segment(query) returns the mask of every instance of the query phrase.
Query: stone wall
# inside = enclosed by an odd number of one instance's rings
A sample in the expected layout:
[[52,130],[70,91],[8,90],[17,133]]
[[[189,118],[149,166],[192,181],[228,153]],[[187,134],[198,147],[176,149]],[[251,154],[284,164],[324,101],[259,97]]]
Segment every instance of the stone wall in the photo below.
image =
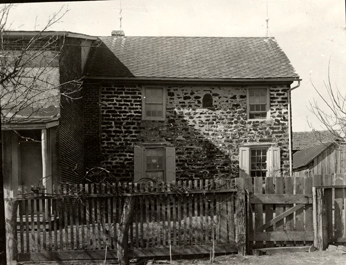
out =
[[[245,87],[238,87],[166,86],[167,96],[166,117],[165,121],[142,121],[142,110],[141,87],[119,87],[107,84],[90,86],[85,93],[94,95],[94,102],[98,101],[100,104],[93,104],[89,102],[85,110],[86,113],[96,112],[101,114],[99,120],[95,115],[91,121],[86,117],[90,126],[96,126],[101,123],[101,131],[96,132],[101,138],[99,149],[101,153],[93,158],[89,156],[89,165],[96,165],[100,164],[111,171],[116,177],[133,177],[133,147],[135,143],[154,142],[170,142],[176,147],[176,178],[237,177],[239,170],[238,150],[244,143],[253,142],[267,142],[276,143],[281,149],[281,165],[284,172],[289,171],[288,146],[288,102],[287,91],[290,86],[270,87],[270,106],[271,116],[270,120],[256,121],[248,121],[246,109],[247,99],[247,91]],[[213,107],[208,109],[202,108],[202,98],[207,93],[211,94],[213,99]],[[100,98],[95,97],[99,92]]]

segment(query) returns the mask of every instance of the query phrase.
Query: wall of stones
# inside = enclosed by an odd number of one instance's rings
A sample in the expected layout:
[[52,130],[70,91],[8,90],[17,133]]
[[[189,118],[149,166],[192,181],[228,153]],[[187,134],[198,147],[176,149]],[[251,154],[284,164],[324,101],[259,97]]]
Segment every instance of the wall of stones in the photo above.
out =
[[[239,147],[248,142],[267,142],[276,143],[281,149],[281,164],[284,172],[289,171],[288,140],[288,101],[287,94],[288,86],[270,87],[270,103],[271,119],[261,121],[248,121],[246,112],[247,92],[245,87],[166,86],[167,92],[166,121],[142,121],[142,107],[141,88],[134,86],[116,86],[108,84],[90,86],[89,91],[99,91],[99,98],[94,97],[94,101],[101,101],[98,109],[92,108],[89,102],[89,113],[93,110],[100,113],[99,120],[94,117],[92,126],[96,126],[98,121],[101,125],[101,131],[97,132],[101,138],[99,149],[101,154],[94,159],[89,159],[89,163],[95,165],[100,164],[109,170],[116,176],[122,178],[133,178],[133,147],[135,143],[154,142],[170,142],[176,147],[176,174],[178,178],[237,177],[239,173],[239,162],[238,153]],[[202,97],[208,93],[212,95],[213,101],[213,107],[208,109],[202,108]]]

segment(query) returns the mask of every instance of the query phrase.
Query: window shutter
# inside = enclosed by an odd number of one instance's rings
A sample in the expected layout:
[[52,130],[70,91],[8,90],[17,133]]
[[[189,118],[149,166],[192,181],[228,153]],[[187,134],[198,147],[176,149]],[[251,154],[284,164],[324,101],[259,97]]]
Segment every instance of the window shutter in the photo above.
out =
[[175,182],[176,178],[175,172],[176,170],[176,166],[175,151],[175,147],[166,147],[166,182],[168,183]]
[[144,176],[144,163],[143,165],[144,157],[144,151],[143,147],[138,146],[134,146],[134,182],[136,182],[143,178]]
[[239,150],[239,176],[242,177],[249,177],[250,175],[250,148],[248,147],[240,147]]
[[280,148],[278,147],[271,147],[268,149],[267,158],[267,176],[274,177],[279,177],[280,175],[281,162],[280,159]]

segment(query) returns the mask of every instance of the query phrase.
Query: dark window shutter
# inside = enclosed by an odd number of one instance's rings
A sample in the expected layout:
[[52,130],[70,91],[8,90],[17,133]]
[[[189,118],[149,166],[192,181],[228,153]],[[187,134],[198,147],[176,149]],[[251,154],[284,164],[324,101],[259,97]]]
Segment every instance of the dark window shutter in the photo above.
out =
[[175,147],[166,147],[166,182],[168,183],[175,182],[176,178],[175,172],[176,170],[176,164],[175,151]]
[[134,182],[136,182],[143,178],[144,176],[144,151],[143,147],[138,146],[134,146]]
[[250,175],[250,148],[248,147],[240,147],[239,150],[239,176],[242,177],[249,177]]

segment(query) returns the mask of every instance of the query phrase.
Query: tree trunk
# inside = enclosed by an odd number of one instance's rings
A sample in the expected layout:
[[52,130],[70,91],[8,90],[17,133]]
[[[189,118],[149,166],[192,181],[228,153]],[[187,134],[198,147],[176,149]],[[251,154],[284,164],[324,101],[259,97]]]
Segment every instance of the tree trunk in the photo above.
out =
[[131,196],[125,198],[124,207],[123,205],[123,210],[118,230],[117,249],[117,254],[118,260],[120,265],[128,265],[129,263],[128,250],[128,232],[129,226],[131,222],[134,208],[135,198]]
[[17,208],[19,201],[11,199],[7,199],[5,203],[6,207],[5,211],[6,225],[6,254],[7,264],[17,264],[16,260],[17,254],[17,247],[16,228]]

